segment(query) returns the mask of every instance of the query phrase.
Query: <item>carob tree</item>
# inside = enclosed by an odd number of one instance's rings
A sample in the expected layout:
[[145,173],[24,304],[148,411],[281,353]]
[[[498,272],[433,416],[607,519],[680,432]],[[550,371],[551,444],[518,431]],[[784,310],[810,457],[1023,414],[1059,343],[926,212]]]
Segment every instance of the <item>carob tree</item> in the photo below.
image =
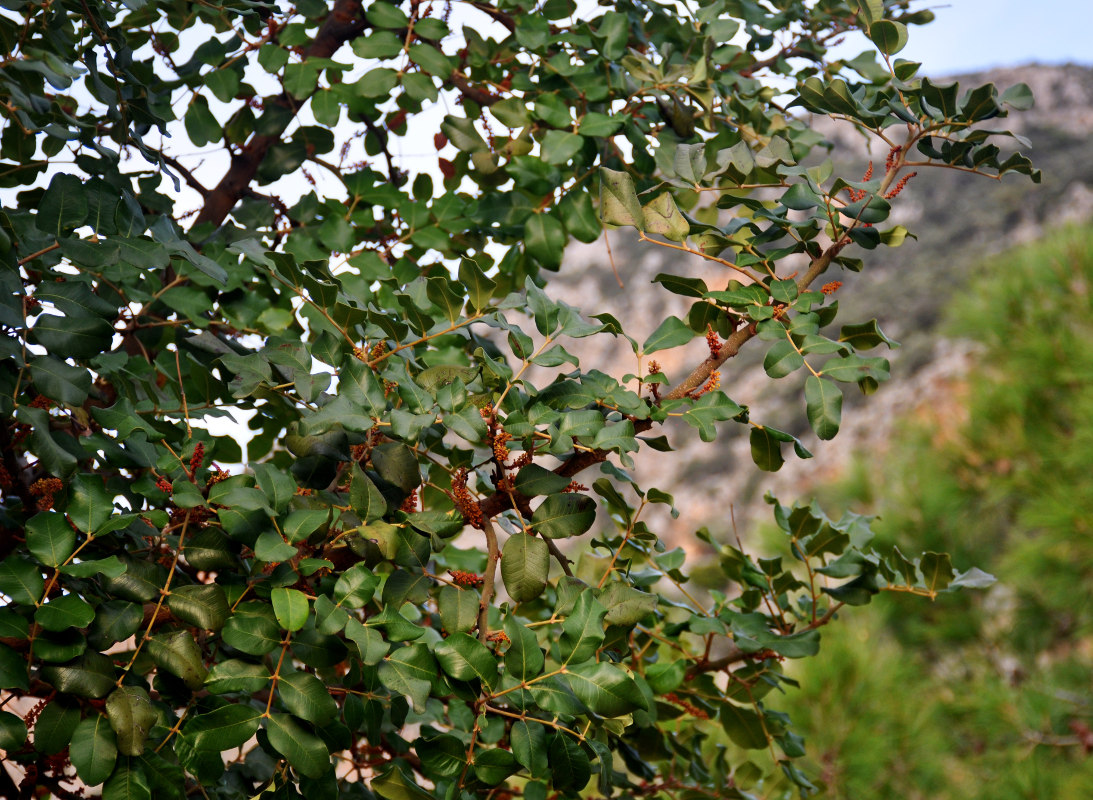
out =
[[[782,661],[817,655],[822,626],[883,590],[934,596],[991,579],[974,568],[956,575],[947,556],[872,552],[868,519],[772,502],[786,557],[762,559],[698,531],[719,552],[723,591],[689,592],[685,549],[665,546],[642,514],[672,497],[631,479],[632,453],[648,447],[673,459],[661,426],[678,417],[709,443],[723,426],[747,426],[757,467],[771,471],[806,448],[719,389],[721,372],[742,347],[763,349],[770,378],[803,372],[804,412],[820,440],[838,432],[844,385],[870,392],[890,374],[887,360],[867,352],[893,344],[871,320],[836,326],[838,274],[909,235],[886,221],[906,181],[933,168],[1039,177],[997,121],[1032,102],[1027,87],[963,89],[918,76],[919,65],[897,58],[909,25],[931,20],[904,0],[626,0],[578,9],[573,0],[266,2],[262,0],[5,0],[0,16],[0,184],[0,488],[0,731],[2,795],[123,798],[378,797],[394,800],[487,796],[772,797],[815,788],[794,763],[804,744],[767,693],[793,686]],[[613,316],[556,302],[549,287],[569,239],[596,242],[607,227],[721,272],[715,284],[679,273],[624,291],[673,292],[693,302],[639,342]],[[838,176],[809,120],[816,114],[857,127],[881,157]],[[633,375],[581,361],[566,347],[589,336],[627,337],[634,348]],[[709,350],[686,376],[668,376],[649,356],[705,336]],[[870,49],[852,60],[831,58],[828,46],[855,35]]]

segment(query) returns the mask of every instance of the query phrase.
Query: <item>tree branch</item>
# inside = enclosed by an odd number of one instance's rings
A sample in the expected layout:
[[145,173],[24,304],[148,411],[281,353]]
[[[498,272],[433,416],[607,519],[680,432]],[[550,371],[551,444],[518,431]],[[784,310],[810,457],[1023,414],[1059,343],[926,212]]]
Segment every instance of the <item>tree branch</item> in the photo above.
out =
[[[757,334],[754,324],[739,328],[722,344],[718,356],[705,358],[682,382],[667,393],[664,399],[679,399],[701,386],[709,379],[710,375],[729,359],[738,354],[742,346]],[[799,291],[803,291],[825,272],[838,254],[847,244],[849,240],[843,239],[828,246],[821,255],[814,259],[806,272],[797,282]],[[556,475],[567,477],[573,477],[585,469],[608,458],[610,450],[590,450],[576,453],[553,471]],[[487,519],[514,507],[514,503],[528,500],[518,493],[496,492],[480,501],[483,516]],[[642,433],[652,428],[653,420],[645,419],[634,421],[635,433]]]
[[496,568],[500,555],[496,532],[489,517],[483,515],[482,526],[487,542],[487,562],[483,577],[479,614],[477,627],[479,641],[486,642],[489,632],[488,618],[495,587],[496,575]]
[[[195,220],[194,225],[209,223],[215,226],[221,225],[239,199],[246,195],[257,172],[272,146],[280,140],[294,114],[277,121],[272,109],[264,114],[256,127],[273,129],[268,134],[254,135],[239,152],[233,154],[230,167],[216,187],[208,192],[205,204]],[[302,58],[329,58],[344,44],[365,30],[366,24],[362,19],[362,0],[337,0],[313,40],[303,51]],[[285,93],[266,104],[281,110],[295,111],[300,103]]]

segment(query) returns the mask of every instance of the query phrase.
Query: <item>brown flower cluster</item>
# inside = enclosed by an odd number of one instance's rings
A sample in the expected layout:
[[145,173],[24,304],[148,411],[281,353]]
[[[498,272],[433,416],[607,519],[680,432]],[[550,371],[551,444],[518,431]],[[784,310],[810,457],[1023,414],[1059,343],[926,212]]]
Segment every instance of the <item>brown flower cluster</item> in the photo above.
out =
[[47,511],[54,507],[54,495],[64,489],[64,484],[60,479],[52,477],[47,478],[42,478],[34,482],[29,488],[31,495],[38,498],[36,504],[39,511]]
[[900,146],[896,146],[891,148],[886,158],[885,169],[887,174],[896,168],[901,150]]
[[453,582],[457,585],[464,587],[474,588],[479,586],[485,581],[482,577],[472,573],[460,570],[448,570]]
[[709,715],[706,711],[684,699],[680,698],[674,693],[669,693],[663,696],[665,700],[684,709],[688,713],[692,716],[698,719],[709,719]]
[[711,391],[717,390],[720,386],[720,375],[719,371],[713,371],[705,383],[691,394],[692,397],[697,398]]
[[883,196],[887,200],[891,200],[901,193],[909,181],[911,179],[917,175],[917,171],[912,171],[901,178],[894,188],[893,188]]
[[467,523],[477,528],[481,528],[483,524],[483,516],[479,503],[471,496],[467,486],[468,473],[465,467],[460,467],[452,474],[452,490],[449,495]]
[[498,421],[495,408],[490,404],[486,404],[480,411],[481,416],[486,422],[488,427],[487,440],[492,449],[494,459],[500,466],[504,466],[512,453],[506,443],[512,440],[513,436],[504,430],[502,424]]
[[842,282],[836,280],[824,284],[821,288],[821,293],[825,295],[830,295],[834,293],[842,286]]
[[707,324],[706,336],[706,340],[709,350],[711,359],[718,359],[721,348],[721,340],[710,324]]
[[[661,372],[661,366],[655,359],[649,362],[647,369],[647,374],[652,375]],[[655,401],[660,401],[660,385],[655,383],[650,385],[651,392]]]
[[199,441],[195,446],[192,456],[189,463],[189,473],[191,477],[195,475],[197,470],[203,466],[205,455],[205,444]]

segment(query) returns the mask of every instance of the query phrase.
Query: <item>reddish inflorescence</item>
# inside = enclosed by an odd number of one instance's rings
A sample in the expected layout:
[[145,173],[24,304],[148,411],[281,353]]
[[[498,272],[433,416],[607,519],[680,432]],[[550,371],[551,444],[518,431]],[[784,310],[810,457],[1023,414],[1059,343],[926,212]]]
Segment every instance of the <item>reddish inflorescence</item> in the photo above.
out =
[[31,495],[37,497],[37,508],[41,511],[46,511],[51,509],[54,504],[54,495],[59,492],[64,488],[64,484],[60,479],[52,477],[42,478],[34,482],[29,488]]
[[665,700],[682,708],[693,717],[700,719],[708,719],[709,715],[706,711],[684,699],[680,698],[674,693],[669,693],[663,696]]
[[460,570],[448,570],[453,582],[460,586],[474,588],[479,586],[485,581],[482,577],[472,573]]
[[205,448],[204,443],[198,442],[195,447],[189,464],[189,472],[192,477],[203,465],[205,454]]
[[706,340],[709,350],[711,359],[717,359],[719,356],[721,348],[721,340],[710,324],[707,324]]
[[467,487],[468,472],[465,467],[460,467],[452,474],[452,490],[449,494],[459,511],[463,516],[467,523],[477,528],[481,528],[483,523],[483,516],[479,503],[472,498]]
[[842,283],[841,281],[832,281],[825,284],[821,287],[821,292],[825,295],[830,295],[837,291],[841,287]]
[[697,398],[711,391],[717,390],[720,386],[720,374],[718,371],[714,371],[703,385],[693,393],[693,397]]
[[[648,370],[647,374],[652,375],[661,372],[661,365],[656,361],[654,360],[649,362],[647,370]],[[660,389],[659,384],[650,384],[651,392],[655,401],[660,401]]]
[[912,171],[901,178],[899,182],[888,192],[884,196],[885,199],[889,200],[894,198],[901,193],[909,181],[911,179],[917,175],[917,172]]

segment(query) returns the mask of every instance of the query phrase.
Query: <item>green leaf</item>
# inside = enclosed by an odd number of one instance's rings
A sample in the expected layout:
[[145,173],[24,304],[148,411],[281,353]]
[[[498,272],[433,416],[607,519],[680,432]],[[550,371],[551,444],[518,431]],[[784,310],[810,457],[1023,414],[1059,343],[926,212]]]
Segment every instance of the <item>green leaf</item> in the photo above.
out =
[[69,757],[81,781],[90,786],[101,784],[112,774],[117,760],[118,752],[115,735],[106,716],[99,714],[94,714],[77,725],[72,737],[69,753]]
[[350,608],[359,608],[371,600],[380,581],[364,564],[358,564],[342,573],[335,584],[334,591],[334,597],[338,605]]
[[607,224],[618,226],[631,226],[644,231],[645,219],[643,210],[631,177],[628,173],[604,168],[600,168],[600,217]]
[[467,748],[458,738],[452,735],[445,734],[438,736],[427,741],[419,739],[415,746],[427,776],[454,778],[462,774],[466,766]]
[[769,376],[776,379],[784,377],[792,373],[804,365],[804,359],[800,353],[789,340],[781,340],[776,342],[768,351],[765,357],[763,365],[765,370]]
[[262,716],[262,711],[244,704],[228,704],[207,713],[199,714],[189,717],[181,730],[181,735],[187,739],[195,749],[212,751],[217,753],[239,747],[246,743],[258,729]]
[[781,452],[781,444],[780,440],[771,435],[770,431],[762,427],[756,427],[751,429],[750,438],[750,445],[751,453],[754,463],[762,470],[770,472],[777,472],[784,462]]
[[518,763],[525,767],[533,777],[546,776],[548,767],[547,738],[545,724],[533,719],[523,719],[514,721],[510,730],[510,742],[513,755]]
[[379,490],[358,465],[354,464],[352,471],[352,478],[350,486],[350,506],[361,519],[367,523],[380,520],[387,510],[387,504]]
[[172,633],[160,634],[152,637],[145,643],[148,653],[159,668],[179,678],[193,691],[201,688],[207,674],[200,647],[188,631],[177,631]]
[[408,494],[419,486],[422,481],[417,459],[411,449],[404,444],[396,442],[389,442],[376,447],[372,452],[372,462],[380,477]]
[[141,763],[127,758],[123,758],[118,760],[115,770],[111,776],[104,785],[102,792],[102,800],[152,800],[151,789]]
[[[347,621],[345,629],[345,636],[356,645],[362,661],[365,665],[373,666],[380,663],[389,652],[389,645],[378,631],[370,627],[365,626],[355,619],[351,618]],[[420,634],[424,634],[424,628],[416,628]]]
[[884,343],[892,350],[900,344],[888,337],[880,328],[875,319],[865,323],[845,325],[841,329],[839,340],[848,344],[856,350],[867,350]]
[[67,406],[81,406],[89,396],[92,384],[91,376],[87,369],[79,366],[71,366],[50,355],[45,355],[31,360],[28,365],[36,389],[47,398]]
[[766,749],[768,745],[768,739],[761,720],[759,716],[752,708],[740,706],[730,702],[726,702],[721,706],[720,719],[723,728],[734,744],[746,749]]
[[548,752],[550,768],[554,789],[569,793],[576,793],[585,787],[591,777],[591,763],[588,756],[576,741],[567,734],[557,732],[551,739]]
[[599,598],[600,603],[608,610],[604,620],[607,625],[619,625],[625,627],[631,627],[655,610],[657,603],[657,596],[616,581],[609,584]]
[[386,772],[371,780],[370,785],[373,792],[386,800],[435,800],[434,795],[418,787],[415,782],[407,778],[397,766],[391,766]]
[[71,628],[85,628],[91,623],[95,616],[95,609],[75,594],[69,594],[54,598],[40,606],[35,613],[35,621],[43,628],[48,631],[61,631]]
[[578,664],[590,658],[596,651],[604,639],[604,627],[603,622],[608,610],[599,603],[591,589],[585,589],[579,596],[573,608],[563,624],[560,642],[560,650],[564,663],[573,663]]
[[117,750],[120,754],[128,756],[138,756],[143,753],[148,735],[157,718],[157,713],[146,690],[136,686],[121,686],[108,697],[106,703],[106,713],[108,721],[116,736]]
[[690,230],[690,224],[678,208],[674,199],[670,193],[664,192],[642,207],[642,216],[644,223],[644,231],[651,234],[659,234],[672,241],[681,242],[687,238]]
[[71,743],[80,719],[80,710],[78,706],[66,699],[56,699],[48,704],[40,713],[34,727],[34,747],[37,752],[48,755],[60,752]]
[[325,684],[313,675],[305,672],[296,672],[281,675],[277,688],[278,695],[286,708],[296,716],[318,725],[324,725],[333,720],[338,710],[337,704],[328,691]]
[[330,755],[327,745],[317,736],[298,723],[293,717],[283,714],[273,714],[266,720],[265,729],[270,743],[288,762],[300,774],[313,778],[321,777],[331,768]]
[[406,13],[396,6],[389,3],[380,1],[371,3],[366,12],[367,19],[379,28],[399,29],[405,28],[409,21]]
[[[0,563],[0,591],[12,598],[13,603],[25,605],[36,605],[41,598],[44,587],[44,581],[37,565],[30,561],[16,556],[10,556]],[[53,553],[51,547],[42,552]]]
[[986,588],[997,582],[996,577],[976,567],[970,569],[957,575],[950,583],[948,589],[968,588],[979,589]]
[[821,440],[831,440],[837,433],[840,426],[843,397],[841,389],[834,383],[809,374],[805,383],[806,411],[810,426]]
[[619,667],[606,662],[583,665],[568,670],[566,674],[569,682],[578,698],[590,709],[601,716],[608,717],[616,717],[624,715],[644,706],[641,700],[641,694],[633,680]]
[[519,622],[513,617],[506,617],[504,624],[504,629],[510,640],[510,645],[504,658],[506,672],[520,680],[525,681],[541,673],[545,662],[544,656],[534,633]]
[[390,654],[379,667],[379,678],[388,689],[409,698],[416,712],[423,712],[425,703],[437,674],[437,664],[428,648],[422,643],[399,648]]
[[674,316],[668,316],[663,321],[647,339],[642,346],[642,352],[647,355],[662,350],[680,346],[690,342],[697,334],[685,322]]
[[551,494],[536,508],[532,516],[531,525],[538,533],[552,539],[578,536],[589,530],[595,520],[596,512],[596,504],[592,498],[580,493]]
[[47,664],[42,666],[40,670],[41,677],[55,688],[60,693],[95,699],[104,698],[114,687],[114,665],[111,659],[99,653],[87,652],[78,658],[64,664]]
[[477,311],[487,307],[497,285],[496,282],[486,276],[476,262],[472,259],[465,258],[461,260],[458,276],[460,280],[467,288],[468,299],[472,308]]
[[880,19],[874,22],[869,26],[869,37],[881,52],[887,55],[892,55],[899,52],[906,46],[908,39],[908,31],[906,25],[900,22]]
[[279,587],[271,590],[271,599],[275,615],[282,629],[291,632],[301,629],[307,621],[310,611],[310,607],[307,596],[298,590],[290,588]]
[[[66,562],[75,549],[76,533],[65,519],[65,514],[48,511],[36,514],[26,522],[26,534],[27,548],[37,559],[47,566],[57,567]],[[41,592],[39,588],[30,602],[36,602]],[[0,588],[6,592],[0,578]]]
[[286,539],[290,544],[294,544],[305,541],[329,519],[330,513],[328,509],[299,509],[291,512],[282,523],[282,529]]
[[24,721],[18,716],[6,711],[0,711],[0,749],[11,752],[18,749],[26,740],[28,733]]
[[258,615],[250,613],[241,613],[237,611],[226,623],[221,634],[225,642],[236,649],[248,654],[258,656],[266,654],[281,644],[281,637],[278,625],[274,616]]
[[919,565],[925,587],[932,592],[937,592],[945,590],[953,580],[954,574],[949,554],[945,553],[927,552],[922,555]]
[[705,393],[688,409],[682,414],[685,422],[699,429],[701,441],[709,442],[714,441],[717,435],[716,423],[722,421],[733,419],[744,413],[746,409],[738,405],[720,390],[716,390]]
[[449,585],[441,588],[438,599],[438,608],[443,628],[450,633],[473,630],[477,622],[479,610],[479,597],[476,591]]
[[73,229],[82,225],[88,214],[88,205],[86,191],[83,183],[77,175],[61,173],[54,175],[38,206],[35,224],[38,228],[57,237],[61,237]]
[[236,659],[228,659],[213,665],[206,677],[205,687],[211,694],[222,694],[232,692],[241,692],[250,693],[258,691],[266,687],[270,679],[270,674],[267,668],[261,664],[256,664]]
[[530,601],[540,596],[546,587],[549,570],[549,548],[543,540],[521,532],[510,536],[503,549],[501,563],[501,574],[506,590],[515,602],[520,603]]
[[515,487],[519,492],[527,497],[532,497],[552,494],[560,492],[569,485],[572,479],[557,474],[536,464],[529,464],[520,469],[515,481]]
[[210,631],[219,631],[225,623],[230,612],[224,589],[219,584],[180,586],[173,588],[167,599],[167,608],[180,620],[190,625]]
[[1018,83],[1006,89],[1000,96],[1000,101],[1005,104],[1018,111],[1026,111],[1032,108],[1034,104],[1034,98],[1031,90],[1027,84],[1023,83]]
[[474,755],[473,762],[475,776],[486,785],[493,786],[498,785],[510,775],[518,770],[518,765],[512,753],[507,750],[495,748],[485,750],[481,750]]
[[434,655],[446,673],[459,680],[469,681],[477,678],[489,688],[497,679],[497,662],[491,651],[476,638],[466,633],[458,632],[448,637],[435,648]]
[[525,223],[524,238],[526,252],[548,269],[556,269],[560,266],[567,239],[565,231],[560,221],[547,213],[531,214]]

